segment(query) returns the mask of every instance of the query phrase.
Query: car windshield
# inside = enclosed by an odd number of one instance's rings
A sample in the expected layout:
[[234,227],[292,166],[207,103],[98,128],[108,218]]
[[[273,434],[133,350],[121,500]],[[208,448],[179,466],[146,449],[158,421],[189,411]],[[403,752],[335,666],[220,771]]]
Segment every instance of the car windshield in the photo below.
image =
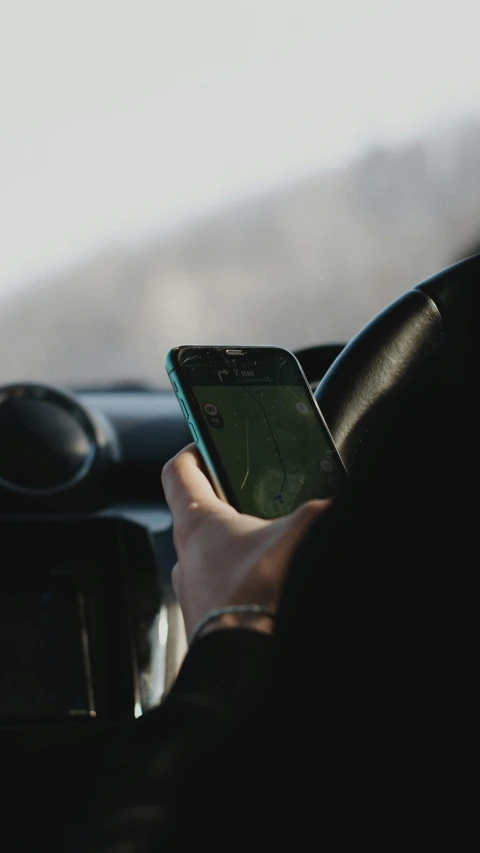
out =
[[364,1],[274,0],[83,0],[74,4],[55,0],[3,0],[0,16],[0,222],[0,381],[37,380],[76,386],[133,383],[167,387],[163,358],[168,347],[180,344],[277,344],[293,350],[321,343],[345,342],[387,303],[426,276],[471,252],[478,238],[480,207],[480,82],[475,3],[462,0],[447,4],[434,0]]

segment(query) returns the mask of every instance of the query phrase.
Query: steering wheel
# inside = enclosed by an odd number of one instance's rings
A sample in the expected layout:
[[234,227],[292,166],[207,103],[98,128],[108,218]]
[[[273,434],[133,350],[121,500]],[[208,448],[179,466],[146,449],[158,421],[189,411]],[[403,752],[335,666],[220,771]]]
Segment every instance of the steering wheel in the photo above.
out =
[[[349,472],[356,473],[368,466],[380,435],[396,424],[397,438],[408,432],[407,419],[408,398],[416,388],[415,412],[409,411],[415,423],[414,429],[421,435],[420,417],[429,419],[428,405],[417,405],[435,388],[437,399],[451,415],[451,408],[460,391],[464,394],[462,405],[473,395],[470,381],[475,382],[474,356],[476,352],[475,336],[480,294],[480,255],[476,255],[451,266],[418,285],[399,298],[372,320],[340,353],[316,389],[315,396]],[[462,420],[462,430],[466,415],[456,410],[455,417]],[[455,400],[448,396],[453,393]],[[451,436],[451,444],[456,440]]]

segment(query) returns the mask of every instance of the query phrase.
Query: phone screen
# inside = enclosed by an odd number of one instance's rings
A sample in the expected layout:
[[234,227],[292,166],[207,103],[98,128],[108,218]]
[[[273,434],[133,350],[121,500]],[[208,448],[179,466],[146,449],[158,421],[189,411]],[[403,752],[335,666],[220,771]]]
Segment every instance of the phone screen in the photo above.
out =
[[[266,518],[272,518],[289,513],[302,503],[312,498],[326,498],[338,491],[345,470],[297,361],[288,351],[272,347],[235,348],[180,348],[178,362],[184,386],[188,391],[190,405],[228,499],[242,512]],[[230,355],[232,351],[242,355]]]

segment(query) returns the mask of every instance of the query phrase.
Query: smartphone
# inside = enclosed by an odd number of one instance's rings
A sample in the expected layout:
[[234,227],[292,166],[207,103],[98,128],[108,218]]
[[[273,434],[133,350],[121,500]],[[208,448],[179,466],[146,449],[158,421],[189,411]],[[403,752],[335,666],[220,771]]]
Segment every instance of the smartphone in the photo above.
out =
[[298,361],[291,352],[275,346],[178,346],[168,351],[165,364],[167,372],[191,432],[201,454],[217,495],[241,512],[267,519],[275,518],[291,512],[311,498],[326,498],[338,492],[347,475],[346,470]]

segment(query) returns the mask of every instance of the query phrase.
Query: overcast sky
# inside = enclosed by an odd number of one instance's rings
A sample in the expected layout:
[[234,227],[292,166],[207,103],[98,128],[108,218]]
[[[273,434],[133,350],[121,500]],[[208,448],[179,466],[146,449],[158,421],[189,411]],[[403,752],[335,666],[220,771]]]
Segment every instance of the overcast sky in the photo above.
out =
[[375,0],[167,0],[0,0],[0,293],[70,263],[108,244],[152,233],[216,205],[288,180],[311,169],[327,168],[372,142],[414,135],[464,113],[480,114],[480,63],[478,57],[477,0]]

